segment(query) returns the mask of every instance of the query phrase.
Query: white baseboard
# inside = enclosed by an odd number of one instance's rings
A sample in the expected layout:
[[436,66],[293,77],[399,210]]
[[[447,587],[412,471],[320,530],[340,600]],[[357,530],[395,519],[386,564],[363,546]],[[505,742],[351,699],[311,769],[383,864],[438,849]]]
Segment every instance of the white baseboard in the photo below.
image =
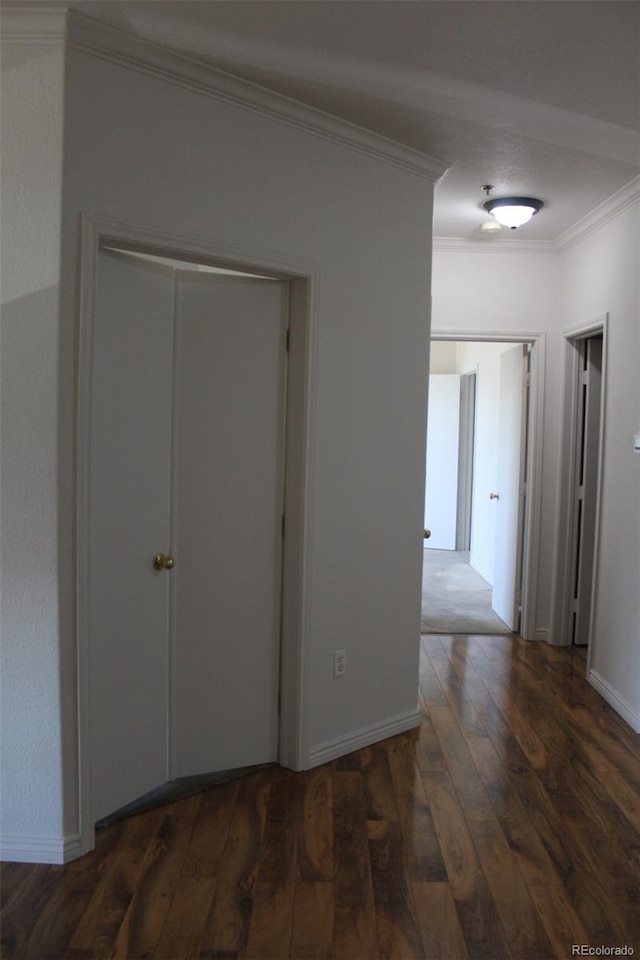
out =
[[536,628],[534,631],[534,641],[550,643],[550,632],[548,628]]
[[631,727],[636,733],[640,733],[640,711],[635,708],[630,704],[605,680],[595,670],[590,670],[587,679],[591,684],[610,705]]
[[418,727],[421,720],[418,708],[408,713],[397,715],[387,720],[320,744],[310,750],[308,766],[312,768],[377,742]]
[[63,838],[0,837],[0,860],[12,862],[54,864],[64,864],[79,857],[83,852],[79,835]]

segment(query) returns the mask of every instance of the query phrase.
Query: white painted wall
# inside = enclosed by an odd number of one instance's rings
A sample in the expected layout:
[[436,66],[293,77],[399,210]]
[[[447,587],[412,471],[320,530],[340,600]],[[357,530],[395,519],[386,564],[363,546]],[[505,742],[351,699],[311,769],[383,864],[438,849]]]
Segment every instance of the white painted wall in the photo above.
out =
[[640,731],[640,457],[633,452],[633,437],[640,428],[640,202],[636,201],[623,212],[568,250],[562,262],[562,326],[570,328],[608,313],[609,319],[606,396],[604,414],[604,466],[602,479],[601,524],[597,561],[598,577],[595,592],[595,621],[590,666],[601,689]]
[[[311,461],[305,643],[308,654],[308,754],[317,754],[329,745],[416,715],[429,324],[431,213],[431,184],[414,171],[298,127],[88,54],[67,50],[60,326],[56,324],[57,235],[44,193],[52,182],[59,196],[60,136],[46,140],[44,73],[51,82],[50,93],[60,90],[61,57],[45,69],[32,66],[38,143],[49,176],[36,183],[29,231],[38,243],[20,245],[24,271],[33,286],[10,297],[43,296],[46,302],[25,328],[16,321],[7,356],[14,417],[9,439],[12,452],[29,440],[14,477],[9,524],[16,528],[30,509],[35,511],[19,539],[22,579],[9,582],[9,613],[17,630],[3,668],[10,690],[11,752],[3,783],[7,834],[18,838],[61,835],[61,807],[67,834],[77,830],[74,610],[74,447],[78,217],[85,212],[240,246],[282,258],[309,259],[321,271],[311,377],[313,415],[309,445]],[[347,650],[348,676],[333,679],[333,650]],[[8,120],[16,128],[27,94],[18,94],[18,74]],[[14,171],[18,191],[26,191],[27,181]]]
[[2,669],[1,770],[3,787],[0,836],[54,839],[62,838],[62,749],[59,641],[61,629],[68,629],[72,607],[60,607],[58,589],[59,564],[57,411],[58,391],[60,223],[61,213],[64,53],[61,45],[2,46],[2,181],[1,204],[2,232]]

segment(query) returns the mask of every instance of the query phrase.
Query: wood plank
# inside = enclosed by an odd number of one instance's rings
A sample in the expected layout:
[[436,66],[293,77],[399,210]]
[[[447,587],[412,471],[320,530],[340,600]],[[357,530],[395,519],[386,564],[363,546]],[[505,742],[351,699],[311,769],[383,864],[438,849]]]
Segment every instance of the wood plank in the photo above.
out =
[[485,875],[504,928],[512,955],[519,960],[545,960],[553,955],[553,951],[500,825],[496,822],[469,822],[469,829]]
[[474,886],[478,870],[475,852],[465,819],[457,799],[455,791],[448,774],[435,772],[423,775],[428,801],[433,817],[446,869],[446,876],[455,900],[470,898],[473,894]]
[[[608,882],[604,885],[602,872],[598,867],[597,858],[590,853],[591,842],[588,824],[586,824],[583,839],[576,839],[574,831],[559,811],[532,768],[525,765],[510,767],[509,775],[538,834],[586,931],[591,942],[614,943],[616,929],[624,935],[625,925],[611,888],[616,879],[608,875]],[[509,824],[506,820],[502,826],[508,831]]]
[[422,719],[429,717],[429,710],[428,706],[419,688],[418,691],[418,706],[420,713]]
[[592,745],[616,767],[629,783],[638,783],[638,766],[640,755],[640,736],[638,740],[638,748],[633,750],[623,741],[614,729],[609,726],[602,727],[602,718],[598,716],[597,711],[587,709],[580,706],[572,708],[568,713],[567,718],[572,730],[582,739]]
[[441,881],[446,879],[446,872],[432,816],[428,805],[424,787],[416,761],[416,747],[415,740],[407,734],[390,739],[386,742],[396,799],[396,806],[403,834],[405,855],[409,875],[413,880],[424,881]]
[[0,910],[5,911],[11,909],[13,903],[29,896],[29,891],[38,881],[35,874],[44,874],[48,869],[47,865],[30,864],[0,861]]
[[370,960],[379,956],[367,833],[361,775],[352,771],[333,771],[335,876],[334,887],[334,934],[336,955],[343,960]]
[[[554,740],[567,733],[567,724],[560,721],[559,713],[570,722],[571,732],[588,733],[592,742],[604,736],[616,752],[629,773],[635,778],[633,771],[639,759],[640,738],[610,706],[586,680],[584,661],[569,648],[555,648],[563,651],[561,663],[551,659],[549,653],[541,648],[534,657],[531,653],[526,657],[525,667],[528,679],[532,677],[533,695],[529,697],[530,708],[534,713],[541,697],[545,697],[549,707],[538,719],[540,736],[546,740],[545,729],[548,724],[556,729]],[[522,661],[524,650],[518,649],[517,658]],[[534,653],[539,645],[531,644]],[[577,662],[580,666],[578,673],[575,666]],[[548,650],[553,649],[543,645]]]
[[200,954],[200,945],[204,928],[214,897],[216,882],[215,877],[183,875],[176,889],[154,956],[158,960],[192,960]]
[[294,899],[292,936],[290,956],[299,960],[334,960],[334,888],[332,882],[299,880],[296,885]]
[[449,662],[460,679],[466,684],[471,681],[477,681],[479,677],[474,664],[480,656],[486,663],[486,659],[476,640],[465,635],[448,636],[439,637],[440,644],[446,655]]
[[451,709],[463,735],[469,737],[484,736],[486,732],[475,708],[467,692],[466,680],[461,679],[450,660],[446,664],[438,662],[434,663],[434,669],[444,691],[447,703]]
[[271,770],[263,770],[244,778],[240,783],[236,802],[227,839],[222,856],[213,905],[203,932],[200,955],[211,958],[222,953],[233,954],[244,953],[247,942],[257,870],[263,839],[266,820],[267,806],[272,776]]
[[467,820],[480,820],[495,819],[496,814],[492,807],[470,753],[450,707],[440,707],[434,706],[431,711],[434,728],[461,806]]
[[487,658],[491,661],[507,663],[512,660],[514,645],[518,644],[518,639],[510,635],[484,635],[478,637],[479,645]]
[[466,744],[481,778],[490,802],[498,820],[520,819],[527,814],[518,795],[514,788],[490,738],[486,738],[467,739]]
[[46,904],[33,924],[29,934],[27,947],[24,955],[40,958],[48,953],[63,954],[67,949],[75,927],[81,919],[101,879],[104,870],[108,870],[113,860],[113,840],[120,841],[123,835],[123,824],[113,824],[110,828],[96,833],[96,849],[86,856],[63,867],[48,867],[47,871],[59,881],[50,889]]
[[424,637],[422,639],[419,663],[419,689],[428,707],[434,704],[443,705],[447,702],[444,691],[434,671],[431,653],[444,656],[435,637],[436,643],[435,647],[428,642],[430,638]]
[[505,821],[503,828],[506,838],[528,890],[538,912],[556,957],[562,958],[567,955],[568,945],[588,943],[589,938],[568,896],[557,872],[537,831],[527,819]]
[[33,865],[15,864],[10,872],[13,881],[12,888],[4,897],[1,932],[2,958],[24,958],[36,956],[30,952],[28,945],[33,929],[41,915],[53,898],[62,881],[62,867],[53,868],[47,865]]
[[300,879],[307,881],[331,881],[334,875],[332,770],[331,765],[327,764],[300,774],[298,799],[299,809],[298,820],[299,838],[298,867]]
[[[522,648],[517,655],[518,671],[518,682],[512,704],[519,710],[523,719],[547,749],[556,753],[562,751],[569,753],[571,749],[571,742],[564,724],[559,723],[557,718],[558,708],[556,698],[559,694],[553,684],[549,682],[548,674],[540,670],[540,660],[529,655],[524,658]],[[541,762],[537,767],[543,770],[545,762]],[[544,749],[539,751],[542,758]]]
[[361,750],[361,759],[362,780],[365,805],[365,815],[367,820],[398,820],[398,814],[393,781],[389,761],[386,742],[381,742]]
[[143,862],[134,892],[116,936],[113,955],[118,958],[153,956],[159,941],[174,894],[180,879],[181,870],[199,807],[199,797],[193,797],[183,802],[177,812],[175,803],[161,809],[162,815],[160,824]]
[[374,820],[368,822],[368,833],[380,958],[396,958],[402,960],[425,957],[411,888],[406,869],[401,828],[399,822]]
[[218,873],[223,851],[227,840],[241,780],[224,783],[204,791],[200,796],[199,810],[181,872],[183,878],[215,878]]
[[468,826],[457,798],[453,784],[447,774],[435,772],[425,774],[423,778],[440,843],[450,887],[455,903],[461,930],[470,956],[492,960],[512,957],[500,919],[485,878],[480,868]]
[[467,960],[468,954],[449,884],[444,882],[434,883],[414,882],[412,886],[416,907],[417,916],[422,938],[425,960]]
[[96,960],[111,956],[115,939],[136,891],[137,886],[164,817],[163,807],[141,816],[132,818],[120,825],[120,838],[110,862],[105,863],[101,878],[87,907],[76,926],[69,944],[71,950],[81,952],[90,950]]
[[615,804],[625,817],[631,827],[636,833],[640,833],[640,784],[636,785],[629,782],[623,774],[597,749],[590,744],[579,742],[577,747],[580,757],[597,776],[599,781]]
[[603,894],[614,903],[619,925],[623,922],[628,937],[633,937],[640,929],[638,920],[640,899],[640,836],[630,834],[625,820],[584,765],[576,761],[569,770],[565,763],[555,762],[541,779],[555,806],[567,827],[567,835],[573,838],[580,851],[580,862],[591,875],[598,876],[604,871],[610,878],[608,890]]
[[[502,708],[503,717],[517,741],[531,766],[535,769],[544,769],[548,760],[548,751],[537,733],[516,702],[513,700]],[[500,696],[503,692],[503,687],[488,676],[484,681],[492,695],[496,694]]]
[[360,772],[361,768],[361,752],[358,750],[338,758],[331,762],[332,769],[335,771],[350,772]]
[[286,957],[289,950],[292,933],[294,890],[297,868],[298,823],[298,786],[296,774],[284,769],[279,769],[273,774],[268,806],[264,839],[258,866],[246,951],[246,958]]
[[416,739],[415,736],[416,760],[420,771],[446,771],[446,763],[430,715],[423,718]]

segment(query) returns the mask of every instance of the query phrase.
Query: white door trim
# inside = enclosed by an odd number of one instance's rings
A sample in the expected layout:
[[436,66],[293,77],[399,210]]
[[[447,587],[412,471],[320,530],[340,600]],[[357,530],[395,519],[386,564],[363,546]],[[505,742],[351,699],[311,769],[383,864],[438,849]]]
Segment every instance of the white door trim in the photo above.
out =
[[574,519],[572,505],[575,480],[575,439],[578,415],[577,396],[579,358],[573,347],[573,342],[601,334],[603,338],[602,371],[600,406],[599,452],[593,557],[593,570],[588,652],[587,650],[587,675],[591,670],[593,651],[593,628],[596,612],[596,592],[594,588],[598,578],[600,528],[602,488],[602,471],[604,460],[604,414],[606,399],[609,313],[607,313],[592,320],[567,329],[562,332],[564,341],[563,416],[562,453],[560,464],[560,517],[565,518],[558,531],[558,575],[553,579],[556,585],[554,601],[555,617],[554,641],[556,645],[570,645],[569,614],[569,603]]
[[119,248],[273,277],[290,284],[290,340],[288,364],[285,436],[285,517],[281,628],[281,705],[279,751],[279,763],[293,769],[305,769],[309,759],[308,720],[309,659],[306,638],[311,573],[310,566],[312,522],[309,506],[313,474],[317,339],[317,300],[320,275],[317,265],[309,261],[284,257],[222,241],[171,233],[159,229],[83,214],[80,219],[78,391],[77,396],[76,469],[77,496],[76,505],[76,588],[78,735],[78,788],[80,855],[94,848],[91,785],[91,717],[89,693],[91,655],[89,631],[89,453],[91,362],[98,252],[101,245],[113,245]]
[[529,414],[529,440],[527,458],[528,495],[526,499],[524,528],[522,613],[520,634],[526,639],[535,640],[541,636],[535,625],[536,610],[537,606],[542,477],[542,430],[543,426],[546,338],[545,332],[536,331],[469,330],[435,329],[431,331],[431,340],[527,343],[531,343],[531,398]]

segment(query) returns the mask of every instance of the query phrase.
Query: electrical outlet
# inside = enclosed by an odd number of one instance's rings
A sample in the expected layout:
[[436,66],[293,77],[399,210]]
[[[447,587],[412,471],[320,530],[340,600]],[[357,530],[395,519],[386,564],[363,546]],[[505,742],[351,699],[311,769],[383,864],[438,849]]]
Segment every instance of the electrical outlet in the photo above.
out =
[[334,653],[334,678],[343,677],[346,673],[346,650],[336,650]]

